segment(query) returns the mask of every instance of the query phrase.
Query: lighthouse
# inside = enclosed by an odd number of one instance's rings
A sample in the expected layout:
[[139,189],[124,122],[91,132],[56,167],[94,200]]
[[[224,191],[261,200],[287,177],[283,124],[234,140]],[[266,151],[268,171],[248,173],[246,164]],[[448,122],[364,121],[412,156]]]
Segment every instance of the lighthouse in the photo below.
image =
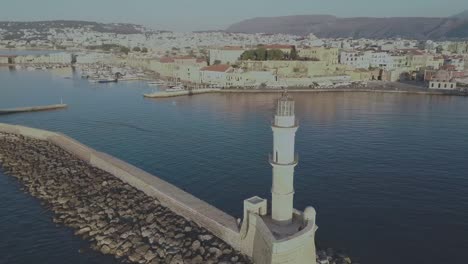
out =
[[298,162],[297,156],[295,153],[295,135],[298,128],[298,124],[295,117],[295,101],[284,92],[280,99],[277,100],[275,116],[272,123],[273,137],[273,152],[270,156],[270,163],[273,167],[272,174],[272,218],[277,224],[290,224],[293,216],[294,178],[294,169]]
[[294,170],[298,162],[298,156],[295,152],[295,135],[298,129],[298,123],[295,116],[295,101],[285,91],[275,103],[274,117],[271,123],[273,134],[273,147],[272,152],[269,156],[269,161],[272,167],[271,211],[268,210],[267,200],[256,196],[244,200],[244,215],[240,227],[240,244],[242,252],[252,257],[255,263],[262,264],[280,264],[284,263],[307,264],[316,264],[315,232],[318,228],[316,224],[316,212],[314,208],[309,206],[302,211],[295,209],[293,204],[294,192]]

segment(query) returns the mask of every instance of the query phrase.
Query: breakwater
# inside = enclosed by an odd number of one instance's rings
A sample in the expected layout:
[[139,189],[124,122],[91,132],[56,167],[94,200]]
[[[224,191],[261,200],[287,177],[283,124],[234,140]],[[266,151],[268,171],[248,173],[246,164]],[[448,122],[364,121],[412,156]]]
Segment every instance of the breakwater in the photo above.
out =
[[63,109],[67,107],[67,105],[65,104],[55,104],[53,105],[38,106],[28,107],[13,108],[5,109],[0,109],[0,115],[10,114],[27,112],[46,111],[61,109]]
[[149,94],[143,94],[144,97],[149,98],[165,98],[172,97],[189,95],[202,94],[208,93],[219,92],[222,90],[220,89],[210,89],[206,88],[208,89],[195,89],[191,90],[175,91],[165,91],[157,92]]
[[[127,167],[123,162],[119,165],[116,159],[94,151],[62,135],[46,131],[0,124],[0,163],[6,173],[15,177],[23,183],[27,192],[43,201],[55,214],[54,221],[76,229],[75,234],[91,242],[91,247],[105,254],[111,254],[125,261],[144,263],[250,263],[249,258],[237,251],[232,245],[236,245],[228,230],[231,226],[221,226],[231,224],[224,213],[170,185],[153,176],[161,188],[161,193],[155,195],[154,185],[143,187],[139,176],[130,176],[129,170],[135,169],[134,174],[142,173],[135,168]],[[177,195],[172,197],[165,196],[164,191]],[[203,217],[211,217],[211,223]],[[129,174],[123,176],[123,171]],[[126,181],[119,178],[124,177]]]

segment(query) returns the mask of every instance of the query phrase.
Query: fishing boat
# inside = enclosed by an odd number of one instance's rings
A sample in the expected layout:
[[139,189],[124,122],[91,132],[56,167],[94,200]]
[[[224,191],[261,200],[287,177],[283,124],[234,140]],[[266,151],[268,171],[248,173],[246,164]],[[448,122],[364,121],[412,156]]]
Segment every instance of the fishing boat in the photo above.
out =
[[117,82],[118,80],[117,78],[113,79],[109,78],[110,79],[101,79],[97,80],[97,83],[108,83]]
[[185,89],[183,85],[176,85],[178,86],[174,86],[166,89],[165,91],[168,92],[174,92],[185,91]]
[[161,80],[157,80],[159,81],[152,81],[148,82],[148,85],[153,86],[161,86],[165,84],[165,82]]

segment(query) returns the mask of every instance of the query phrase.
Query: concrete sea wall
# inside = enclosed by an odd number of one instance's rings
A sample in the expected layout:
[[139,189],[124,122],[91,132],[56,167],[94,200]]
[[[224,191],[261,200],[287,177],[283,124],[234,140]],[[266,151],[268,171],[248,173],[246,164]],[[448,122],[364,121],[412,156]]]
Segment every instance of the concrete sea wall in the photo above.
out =
[[[76,141],[62,134],[38,129],[6,124],[0,124],[0,136],[13,135],[17,137],[10,140],[18,143],[6,143],[8,148],[15,148],[15,144],[23,146],[23,151],[28,152],[28,146],[32,144],[31,149],[35,149],[34,144],[38,144],[41,149],[47,148],[40,142],[45,142],[58,148],[58,152],[65,151],[82,162],[91,167],[82,166],[72,170],[96,170],[106,172],[111,178],[115,176],[124,183],[143,193],[145,197],[153,197],[164,207],[157,209],[164,211],[165,207],[176,214],[195,223],[200,226],[201,230],[205,230],[223,241],[235,250],[240,250],[240,239],[239,228],[235,218],[163,180],[114,157],[95,150]],[[197,262],[206,263],[199,258],[211,258],[209,262],[213,263],[213,256],[229,258],[235,263],[249,263],[248,258],[239,253],[234,253],[224,246],[217,248],[212,245],[220,245],[219,241],[208,247],[211,254],[199,256]],[[27,182],[31,180],[31,176],[21,172],[18,162],[10,160],[6,167],[15,172]],[[206,231],[198,231],[199,239],[195,241],[189,240],[184,242],[190,247],[201,247],[196,243],[205,244],[202,238],[206,236]],[[75,228],[80,228],[79,233],[83,234],[94,231],[80,225]],[[0,153],[0,163],[7,154],[14,155],[15,151],[11,151],[7,153]],[[98,249],[108,253],[108,249],[98,242]],[[191,226],[186,223],[184,229],[197,230],[197,226]],[[56,159],[61,155],[52,156],[56,163],[61,164],[64,162]],[[144,247],[141,253],[139,261],[148,249]],[[63,179],[58,176],[51,181],[62,181]],[[222,255],[225,250],[230,257]],[[33,190],[42,190],[42,185]],[[121,183],[107,179],[117,185]],[[44,197],[49,197],[55,195],[49,193]],[[24,144],[23,140],[32,140]],[[59,171],[68,170],[61,167]],[[43,163],[41,167],[49,167]],[[68,182],[61,185],[69,186]],[[181,232],[180,237],[186,236]],[[44,149],[40,153],[44,152],[48,155]],[[119,239],[120,243],[126,243]],[[31,166],[29,162],[26,167]],[[71,219],[76,216],[72,214]],[[186,222],[179,219],[182,223]],[[145,232],[142,228],[141,233]],[[60,207],[59,211],[64,209]],[[147,219],[149,216],[144,215]]]
[[0,115],[5,114],[12,114],[16,113],[29,112],[44,111],[62,109],[67,107],[67,105],[65,104],[56,104],[52,105],[41,106],[25,107],[18,108],[4,109],[0,109]]
[[218,92],[222,91],[219,89],[215,89],[208,88],[204,89],[195,89],[191,91],[186,90],[182,91],[176,91],[168,92],[164,91],[160,92],[156,92],[151,94],[144,94],[143,96],[147,98],[164,98],[181,96],[190,95],[201,94]]

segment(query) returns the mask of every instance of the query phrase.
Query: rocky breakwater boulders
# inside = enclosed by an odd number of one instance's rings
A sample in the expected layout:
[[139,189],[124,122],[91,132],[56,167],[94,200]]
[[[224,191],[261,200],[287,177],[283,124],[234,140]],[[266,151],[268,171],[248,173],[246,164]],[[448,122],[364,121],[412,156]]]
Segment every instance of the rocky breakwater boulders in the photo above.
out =
[[356,262],[352,262],[351,258],[346,254],[342,252],[338,251],[336,251],[331,248],[327,248],[329,249],[323,250],[321,249],[317,250],[317,258],[316,263],[319,264],[360,264]]
[[167,263],[171,264],[184,263],[251,263],[249,259],[209,232],[195,223],[180,216],[161,204],[155,199],[134,188],[108,173],[93,167],[60,148],[48,142],[0,132],[0,164],[6,174],[16,177],[25,187],[25,191],[42,200],[46,206],[55,213],[52,221],[76,229],[75,234],[89,241],[92,248],[106,254],[111,254],[123,262],[144,263]]

